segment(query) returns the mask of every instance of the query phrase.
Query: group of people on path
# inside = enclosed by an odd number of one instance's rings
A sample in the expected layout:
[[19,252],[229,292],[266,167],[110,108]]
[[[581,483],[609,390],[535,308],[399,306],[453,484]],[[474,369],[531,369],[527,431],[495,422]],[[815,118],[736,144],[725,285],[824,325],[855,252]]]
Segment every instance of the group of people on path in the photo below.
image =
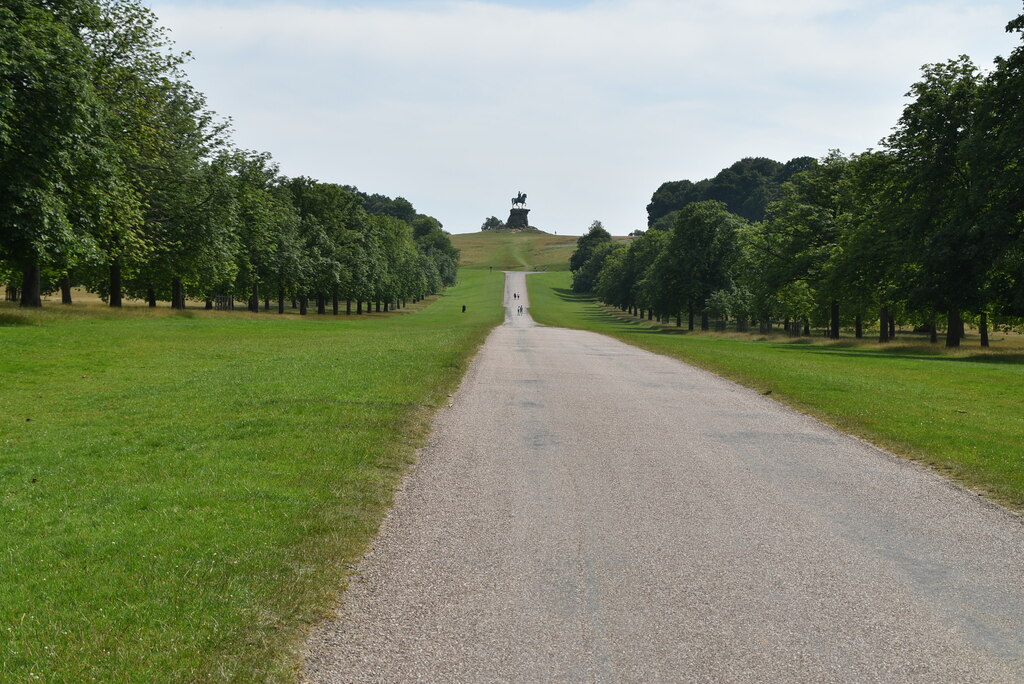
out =
[[[522,315],[524,310],[523,306],[522,305],[518,305],[517,310],[517,315]],[[513,295],[513,299],[517,301],[520,297],[518,292],[514,292]]]

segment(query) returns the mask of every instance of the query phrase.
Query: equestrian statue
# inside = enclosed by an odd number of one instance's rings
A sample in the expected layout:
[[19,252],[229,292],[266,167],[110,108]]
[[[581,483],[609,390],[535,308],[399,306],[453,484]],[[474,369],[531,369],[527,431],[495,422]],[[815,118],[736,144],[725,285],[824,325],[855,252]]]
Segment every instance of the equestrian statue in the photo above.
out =
[[526,200],[528,195],[520,191],[517,196],[511,199],[512,205],[514,206],[518,205],[521,206],[525,205]]

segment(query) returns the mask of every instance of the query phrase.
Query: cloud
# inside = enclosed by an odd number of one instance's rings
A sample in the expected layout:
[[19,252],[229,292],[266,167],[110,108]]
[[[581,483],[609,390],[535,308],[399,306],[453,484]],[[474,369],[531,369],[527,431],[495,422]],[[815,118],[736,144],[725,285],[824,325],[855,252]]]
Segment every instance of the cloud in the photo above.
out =
[[969,53],[983,66],[1015,45],[1002,28],[1021,9],[1008,0],[915,3],[866,0],[789,0],[781,4],[753,0],[633,0],[574,3],[555,7],[459,0],[384,4],[296,4],[192,5],[160,0],[152,6],[182,46],[196,54],[189,73],[215,109],[234,117],[239,145],[271,151],[286,173],[357,185],[367,191],[406,196],[422,211],[438,216],[452,232],[473,231],[491,214],[504,218],[509,198],[520,189],[529,192],[533,223],[550,230],[579,234],[597,217],[618,234],[643,226],[650,194],[665,180],[707,177],[742,156],[770,156],[782,160],[805,154],[820,156],[834,146],[850,152],[876,145],[898,118],[902,97],[923,64]]

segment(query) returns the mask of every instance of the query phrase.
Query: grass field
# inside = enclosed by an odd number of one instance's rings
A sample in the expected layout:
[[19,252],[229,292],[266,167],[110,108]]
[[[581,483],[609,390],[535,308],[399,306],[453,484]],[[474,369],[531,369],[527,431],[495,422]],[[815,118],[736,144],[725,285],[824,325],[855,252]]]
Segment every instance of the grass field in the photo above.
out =
[[577,236],[559,236],[537,231],[513,232],[505,229],[452,236],[453,245],[461,250],[460,264],[463,268],[474,269],[513,270],[564,271],[568,269],[569,257],[576,247]]
[[915,336],[901,336],[899,341],[886,345],[850,339],[830,343],[819,339],[681,332],[648,325],[600,306],[593,299],[570,292],[568,273],[547,273],[528,276],[531,316],[540,323],[595,331],[613,336],[630,344],[687,361],[757,389],[799,409],[893,451],[930,463],[963,483],[1017,509],[1024,510],[1024,343],[1018,335],[995,335],[991,352],[969,347],[950,353]]
[[463,270],[459,285],[417,313],[386,316],[290,316],[135,308],[117,312],[100,307],[52,305],[34,313],[0,305],[0,374],[3,402],[0,435],[0,681],[292,681],[305,629],[332,608],[349,566],[360,556],[391,500],[393,489],[424,435],[432,412],[444,403],[489,329],[501,320],[502,274]]

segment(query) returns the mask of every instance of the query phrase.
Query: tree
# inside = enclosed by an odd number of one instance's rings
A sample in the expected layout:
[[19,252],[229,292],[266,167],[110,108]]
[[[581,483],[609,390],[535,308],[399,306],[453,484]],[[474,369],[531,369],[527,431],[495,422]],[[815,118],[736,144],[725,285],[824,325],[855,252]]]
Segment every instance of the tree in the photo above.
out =
[[776,292],[801,293],[796,297],[782,298],[779,303],[799,302],[799,306],[791,307],[791,313],[803,315],[802,308],[807,299],[803,286],[793,290],[793,283],[802,282],[810,289],[810,295],[828,310],[829,336],[837,340],[840,332],[840,297],[842,289],[830,267],[830,259],[835,256],[838,243],[850,210],[850,203],[845,182],[847,159],[837,151],[833,151],[809,169],[796,174],[783,186],[781,199],[771,205],[764,230],[771,235],[773,262],[767,272],[770,287]]
[[169,292],[174,306],[183,306],[186,290],[198,296],[211,280],[231,279],[233,266],[232,201],[225,165],[216,158],[225,149],[227,126],[206,109],[205,98],[189,84],[181,67],[190,56],[170,51],[173,44],[166,29],[158,25],[154,14],[135,0],[106,0],[102,5],[102,22],[86,37],[93,56],[92,81],[102,103],[102,140],[109,164],[139,209],[136,216],[116,206],[108,209],[93,235],[103,252],[106,274],[93,274],[92,287],[107,296],[111,306],[120,306],[124,286],[134,295],[154,297],[154,290]]
[[997,241],[987,240],[980,223],[976,205],[971,200],[970,192],[975,172],[963,152],[974,125],[978,105],[981,76],[969,57],[963,56],[943,63],[926,65],[922,71],[922,80],[912,86],[908,96],[914,98],[905,108],[893,134],[884,141],[899,166],[895,194],[901,238],[912,246],[910,253],[916,265],[911,301],[918,306],[947,312],[946,347],[959,347],[962,330],[962,315],[965,310],[977,310],[983,306],[983,283],[996,258]]
[[593,292],[596,286],[606,258],[615,250],[616,244],[609,239],[598,243],[589,251],[589,255],[585,263],[572,274],[572,291],[580,293],[588,293]]
[[[603,226],[600,221],[595,220],[591,225],[587,233],[580,237],[577,241],[577,248],[570,257],[570,270],[574,272],[579,271],[590,258],[592,253],[601,243],[610,242],[612,238],[610,234]],[[590,290],[575,290],[574,286],[574,291],[588,291]]]
[[504,224],[497,217],[491,216],[485,220],[481,226],[481,231],[484,231],[501,228]]
[[88,234],[75,228],[75,194],[79,173],[101,184],[104,180],[100,153],[92,141],[99,126],[99,103],[91,80],[92,56],[82,37],[98,23],[96,7],[86,0],[43,4],[26,0],[8,0],[0,10],[0,256],[23,274],[21,306],[41,306],[40,277],[44,264],[67,265],[78,254],[94,248]]
[[729,287],[731,283],[731,272],[737,249],[736,232],[744,222],[742,218],[730,213],[723,202],[705,201],[691,204],[682,209],[667,243],[652,265],[648,276],[651,288],[660,293],[661,314],[676,315],[683,310],[702,313],[701,329],[708,329],[708,300],[715,291]]
[[[1024,315],[1024,195],[1020,192],[1024,184],[1024,45],[1018,45],[1007,58],[996,58],[994,69],[984,81],[980,90],[975,124],[966,141],[963,152],[972,174],[971,201],[978,212],[979,233],[984,242],[992,245],[995,261],[983,287],[985,303],[1004,315]],[[1024,13],[1008,23],[1006,30],[1024,35]]]
[[763,220],[769,204],[779,197],[781,185],[795,174],[813,166],[814,160],[809,157],[798,157],[784,164],[765,158],[748,157],[740,160],[718,173],[715,177],[694,183],[687,180],[664,183],[654,194],[648,208],[648,226],[653,229],[670,230],[674,221],[664,221],[665,217],[683,208],[688,204],[708,200],[716,200],[725,203],[729,211],[751,221]]

